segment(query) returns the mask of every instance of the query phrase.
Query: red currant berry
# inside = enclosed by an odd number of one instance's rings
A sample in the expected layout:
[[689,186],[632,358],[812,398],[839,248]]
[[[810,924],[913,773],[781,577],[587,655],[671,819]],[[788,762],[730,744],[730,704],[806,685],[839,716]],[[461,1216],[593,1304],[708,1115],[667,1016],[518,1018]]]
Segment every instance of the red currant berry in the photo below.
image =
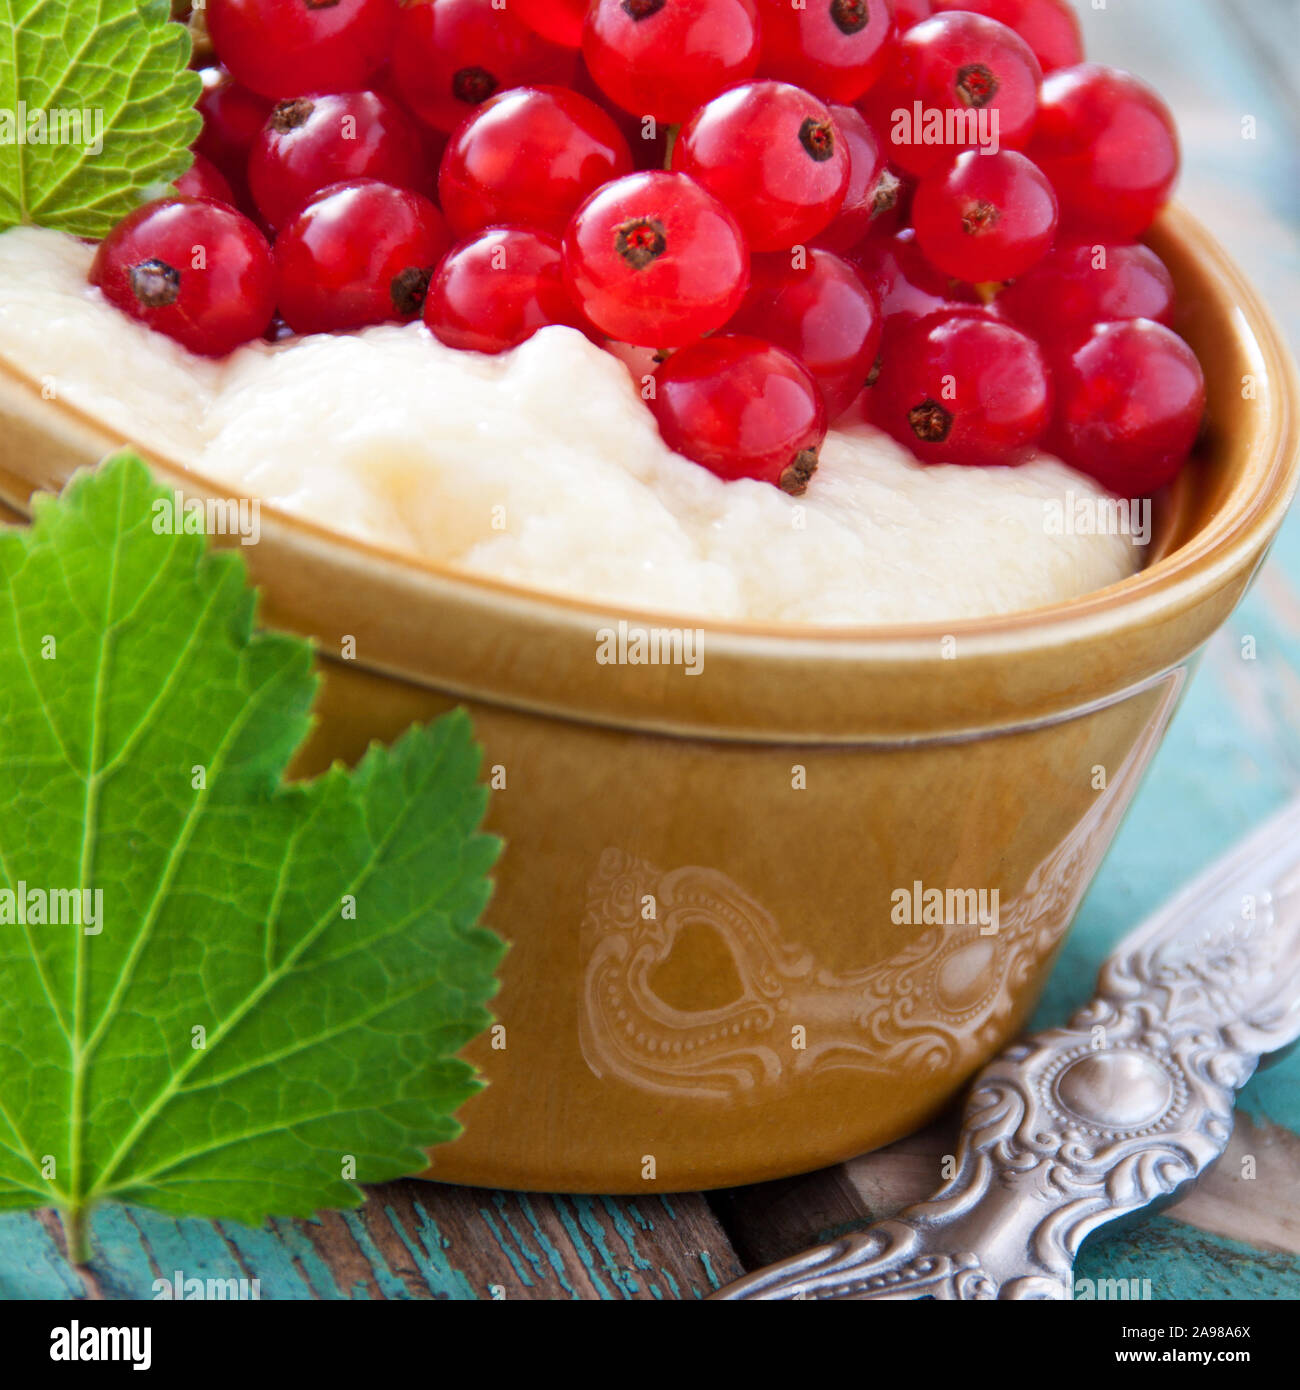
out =
[[247,166],[250,152],[270,113],[274,102],[242,86],[223,68],[209,66],[199,73],[204,87],[196,105],[203,119],[203,126],[194,149],[213,163],[226,178],[242,206],[252,208],[252,203],[247,184]]
[[900,33],[930,17],[934,11],[934,0],[888,0],[893,13],[896,29]]
[[1068,0],[933,0],[934,9],[939,12],[955,10],[969,11],[989,17],[1016,31],[1030,46],[1045,73],[1082,62],[1084,54],[1082,35],[1078,19]]
[[824,402],[828,421],[834,421],[852,403],[873,371],[879,353],[882,321],[879,305],[856,268],[831,252],[814,249],[799,257],[801,264],[795,269],[790,254],[778,253],[754,256],[751,265],[751,286],[739,311],[727,326],[727,332],[763,338],[794,355],[814,377]]
[[265,333],[275,311],[275,280],[270,250],[262,234],[251,221],[229,206],[209,200],[180,196],[162,199],[138,209],[117,226],[99,246],[88,278],[124,314],[171,338],[198,356],[221,357]]
[[397,106],[414,121],[424,140],[426,149],[433,152],[432,165],[435,169],[448,140],[448,132],[436,129],[420,118],[415,110],[411,108],[395,77],[391,56],[366,85],[365,89],[381,95]]
[[518,346],[545,325],[563,324],[585,331],[586,327],[563,282],[561,245],[557,238],[546,233],[522,228],[492,228],[451,251],[434,274],[424,308],[425,323],[444,344],[457,349],[495,354]]
[[1082,235],[1114,240],[1131,240],[1143,235],[1169,197],[1179,173],[1180,155],[1175,123],[1166,105],[1154,91],[1127,72],[1092,63],[1056,71],[1044,84],[1038,125],[1028,152],[1054,183],[1060,201],[1063,226]]
[[278,236],[275,247],[280,313],[292,329],[300,334],[348,330],[390,321],[407,322],[422,313],[431,275],[448,247],[449,236],[437,207],[422,195],[368,179],[335,185],[319,192]]
[[462,238],[493,224],[526,225],[562,235],[575,209],[602,184],[633,171],[629,145],[611,118],[598,105],[573,91],[554,87],[512,89],[490,98],[453,137],[443,158],[438,185],[442,209],[454,233]]
[[922,251],[937,268],[971,284],[1000,281],[1022,275],[1043,259],[1053,244],[1058,220],[1057,200],[1049,180],[1027,157],[1012,150],[990,155],[967,150],[946,169],[921,179],[912,205],[913,222]]
[[632,156],[634,170],[662,170],[667,167],[669,154],[669,135],[671,127],[660,122],[635,116],[612,101],[596,82],[580,57],[573,90],[591,100],[612,119],[628,143]]
[[859,269],[880,303],[885,329],[886,347],[900,327],[911,321],[943,311],[976,306],[978,298],[971,286],[936,271],[920,251],[913,228],[907,228],[891,238],[870,237],[853,250],[849,258]]
[[732,215],[716,198],[686,175],[667,171],[630,174],[599,189],[576,213],[564,238],[565,278],[580,309],[602,332],[619,341],[668,349],[679,347],[723,326],[737,310],[749,283],[749,258],[744,236]]
[[1173,326],[1176,292],[1171,274],[1153,250],[1141,244],[1096,245],[1078,244],[1057,247],[1035,268],[1002,291],[995,302],[998,313],[1030,332],[1046,345],[1076,338],[1097,323],[1143,318]]
[[1121,496],[1146,496],[1173,480],[1187,461],[1197,437],[1205,410],[1205,384],[1201,368],[1191,348],[1167,327],[1146,319],[1098,325],[1057,367],[1058,403],[1051,445],[1065,461]]
[[393,76],[391,63],[384,66],[370,83],[367,89],[384,97],[402,111],[413,123],[421,139],[424,167],[431,171],[432,181],[436,187],[436,177],[440,162],[449,140],[449,133],[436,129],[421,119],[408,105]]
[[832,222],[813,239],[813,244],[837,252],[849,251],[868,234],[892,234],[900,226],[904,191],[900,180],[885,164],[881,142],[860,112],[852,106],[833,105],[830,109],[849,160],[849,179],[841,209]]
[[262,217],[272,228],[286,224],[316,192],[329,185],[366,177],[426,194],[433,192],[421,134],[414,121],[389,99],[369,91],[295,98],[276,104],[252,151],[249,164],[250,187]]
[[392,77],[406,105],[424,122],[438,130],[451,134],[472,111],[496,92],[524,84],[572,85],[577,63],[575,52],[555,46],[528,27],[511,6],[499,9],[491,0],[416,0],[399,10],[396,42],[391,63]]
[[576,49],[581,46],[584,23],[590,0],[511,0],[511,5],[529,27],[550,41],[565,47]]
[[870,403],[873,420],[924,462],[987,466],[1022,463],[1044,434],[1051,420],[1052,380],[1039,347],[1028,335],[977,310],[960,310],[917,320],[902,329],[888,351]]
[[236,201],[230,183],[215,165],[201,154],[195,154],[191,168],[175,182],[174,189],[183,196],[209,199],[235,207]]
[[1034,128],[1042,71],[1031,49],[1014,31],[981,15],[955,12],[937,15],[906,31],[892,48],[890,72],[869,95],[862,109],[878,130],[888,133],[890,163],[920,177],[945,163],[953,154],[969,148],[1020,149],[1028,142]]
[[788,0],[759,0],[763,44],[759,73],[800,86],[829,102],[850,103],[859,99],[877,79],[883,68],[895,32],[892,10],[881,0],[816,0],[811,4],[796,7]]
[[764,340],[745,336],[719,336],[704,339],[671,355],[656,374],[651,406],[666,445],[728,481],[749,478],[771,483],[794,495],[802,495],[816,467],[826,428],[823,405],[811,376],[795,358]]
[[681,131],[673,153],[673,167],[693,177],[731,209],[754,250],[779,250],[804,242],[828,226],[843,203],[850,176],[849,155],[828,107],[807,93],[785,83],[763,80],[737,85],[703,106]]
[[397,10],[390,0],[233,0],[207,0],[207,29],[222,61],[241,83],[265,96],[280,100],[311,93],[361,88],[386,59],[393,40]]
[[587,17],[582,51],[591,75],[605,93],[628,112],[668,124],[679,123],[733,82],[750,77],[757,68],[760,47],[758,21],[754,0],[593,0]]

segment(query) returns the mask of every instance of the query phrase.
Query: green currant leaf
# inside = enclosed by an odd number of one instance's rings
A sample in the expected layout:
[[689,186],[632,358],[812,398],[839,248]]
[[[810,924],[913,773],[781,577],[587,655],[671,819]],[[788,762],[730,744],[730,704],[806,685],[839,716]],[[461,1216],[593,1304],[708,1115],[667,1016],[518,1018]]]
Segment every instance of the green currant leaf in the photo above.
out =
[[237,552],[208,553],[201,536],[155,534],[157,489],[139,458],[125,456],[75,478],[61,498],[39,498],[32,529],[0,531],[0,1208],[58,1206],[74,1237],[88,1210],[106,1198],[186,1214],[249,1221],[359,1203],[357,1184],[422,1170],[426,1148],[460,1132],[452,1113],[478,1087],[471,1068],[454,1055],[486,1025],[502,943],[479,926],[499,841],[478,831],[488,802],[467,717],[460,711],[368,753],[353,773],[337,765],[314,782],[286,784],[283,772],[307,732],[315,685],[308,643],[253,630],[254,602]]
[[201,90],[200,76],[186,67],[192,49],[187,29],[171,20],[170,0],[0,0],[0,231],[15,224],[37,225],[99,239],[138,204],[148,188],[167,186],[186,171],[193,159],[188,149],[202,124],[194,107]]

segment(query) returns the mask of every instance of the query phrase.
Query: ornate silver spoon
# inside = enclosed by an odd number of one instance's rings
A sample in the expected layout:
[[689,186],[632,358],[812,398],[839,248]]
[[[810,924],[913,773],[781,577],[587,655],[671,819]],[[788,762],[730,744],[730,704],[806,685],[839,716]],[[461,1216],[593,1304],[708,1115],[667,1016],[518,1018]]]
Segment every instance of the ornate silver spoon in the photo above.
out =
[[1096,998],[1061,1027],[1013,1045],[978,1075],[967,1103],[954,1176],[936,1195],[858,1233],[814,1248],[746,1276],[712,1295],[716,1299],[1070,1299],[1074,1259],[1084,1238],[1102,1225],[1174,1194],[1197,1179],[1223,1152],[1232,1130],[1235,1095],[1264,1057],[1300,1038],[1300,801],[1293,802],[1127,937],[1103,965]]

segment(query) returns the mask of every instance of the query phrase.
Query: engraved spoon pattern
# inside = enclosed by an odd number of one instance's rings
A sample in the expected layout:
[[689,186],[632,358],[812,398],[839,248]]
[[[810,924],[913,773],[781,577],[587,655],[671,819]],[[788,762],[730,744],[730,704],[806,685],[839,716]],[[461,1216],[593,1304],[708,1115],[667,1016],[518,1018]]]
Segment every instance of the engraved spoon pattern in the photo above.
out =
[[718,1300],[849,1299],[1066,1299],[1071,1296],[1073,1263],[1083,1240],[1100,1226],[1178,1192],[1221,1156],[1232,1131],[1235,1095],[1264,1057],[1300,1038],[1300,800],[1290,804],[1126,938],[1103,965],[1096,998],[1061,1026],[1009,1047],[978,1075],[967,1103],[954,1176],[935,1196],[863,1231],[813,1248],[747,1276],[711,1295]]

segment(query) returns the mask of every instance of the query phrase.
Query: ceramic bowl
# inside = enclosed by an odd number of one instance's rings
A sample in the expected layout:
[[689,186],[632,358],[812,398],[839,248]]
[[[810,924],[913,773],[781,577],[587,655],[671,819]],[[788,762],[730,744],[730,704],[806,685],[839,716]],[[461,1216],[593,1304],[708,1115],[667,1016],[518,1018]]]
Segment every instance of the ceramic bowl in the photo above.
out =
[[[468,1050],[490,1084],[464,1108],[465,1136],[433,1153],[430,1177],[527,1189],[627,1192],[733,1185],[809,1170],[885,1144],[924,1123],[1021,1027],[1178,700],[1198,651],[1241,599],[1278,528],[1297,481],[1295,372],[1258,298],[1206,233],[1175,209],[1150,237],[1179,283],[1183,330],[1207,369],[1210,426],[1196,460],[1162,508],[1152,562],[1134,578],[1076,601],[996,620],[878,630],[708,625],[699,675],[673,665],[602,664],[596,657],[609,629],[696,629],[696,622],[561,600],[473,578],[349,541],[264,507],[261,544],[246,551],[269,622],[315,637],[324,659],[317,729],[295,770],[306,775],[461,703],[471,712],[496,784],[489,825],[508,840],[488,921],[512,943],[496,1008],[501,1027]],[[0,373],[0,496],[16,507],[123,442],[10,370]],[[223,491],[155,457],[160,474],[196,495]]]

